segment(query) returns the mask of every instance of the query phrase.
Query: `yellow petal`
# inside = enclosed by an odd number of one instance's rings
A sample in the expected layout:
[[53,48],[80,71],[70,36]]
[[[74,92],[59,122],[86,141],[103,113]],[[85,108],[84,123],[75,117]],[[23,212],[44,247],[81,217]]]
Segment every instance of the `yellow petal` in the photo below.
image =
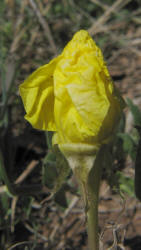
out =
[[53,75],[56,64],[60,57],[56,57],[58,58],[53,59],[50,63],[43,66],[38,69],[25,80],[23,84],[20,85],[20,94],[22,98],[24,105],[26,113],[25,118],[31,123],[33,127],[38,129],[55,131],[56,130],[56,126],[54,120],[54,96],[53,79]]
[[101,50],[97,47],[95,43],[86,31],[81,30],[75,34],[72,40],[67,45],[62,53],[62,56],[56,66],[54,73],[54,82],[55,104],[55,118],[59,139],[63,143],[68,142],[97,143],[102,143],[110,137],[114,130],[118,122],[121,113],[121,109],[119,99],[114,91],[114,86],[103,58]]
[[96,88],[88,87],[88,86],[84,84],[80,85],[72,84],[68,84],[70,85],[67,85],[68,92],[74,104],[76,109],[83,119],[83,120],[88,127],[92,131],[94,136],[97,135],[97,134],[100,129],[102,125],[102,123],[106,116],[109,108],[109,102],[106,96],[101,96],[98,92]]
[[97,145],[107,143],[111,136],[113,135],[118,123],[123,107],[123,101],[115,87],[111,79],[101,51],[90,36],[87,31],[81,30],[74,35],[74,36],[64,49],[62,54],[48,64],[41,67],[32,74],[20,87],[20,93],[22,97],[26,112],[25,118],[36,128],[46,130],[56,131],[54,139],[58,144],[69,143],[79,143]]
[[68,94],[66,89],[63,100],[55,99],[55,117],[56,125],[58,133],[58,139],[61,143],[70,142],[77,143],[81,141],[82,142],[88,141],[86,142],[89,143],[93,134],[93,133],[86,125],[77,111]]

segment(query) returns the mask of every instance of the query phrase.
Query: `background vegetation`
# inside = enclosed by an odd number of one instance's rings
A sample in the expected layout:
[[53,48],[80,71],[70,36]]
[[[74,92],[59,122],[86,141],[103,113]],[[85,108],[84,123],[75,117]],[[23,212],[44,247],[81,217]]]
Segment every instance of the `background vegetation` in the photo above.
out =
[[[141,200],[140,187],[141,177],[139,177],[140,155],[139,130],[141,123],[141,114],[140,110],[141,100],[140,71],[141,67],[141,4],[140,0],[65,0],[0,0],[0,7],[0,249],[4,250],[19,249],[29,249],[68,250],[87,249],[87,235],[85,229],[85,218],[77,184],[66,162],[58,152],[54,153],[51,148],[51,134],[44,133],[33,129],[24,119],[24,109],[19,95],[18,86],[33,70],[46,63],[60,52],[76,31],[80,29],[87,29],[102,50],[113,80],[122,93],[127,103],[127,106],[116,136],[114,147],[108,151],[103,162],[105,162],[101,186],[99,212],[101,243],[101,249],[141,249],[140,219],[141,215],[141,204],[135,196],[134,185],[134,173],[136,168],[137,177],[136,190],[137,196]],[[138,150],[138,156],[135,161]]]

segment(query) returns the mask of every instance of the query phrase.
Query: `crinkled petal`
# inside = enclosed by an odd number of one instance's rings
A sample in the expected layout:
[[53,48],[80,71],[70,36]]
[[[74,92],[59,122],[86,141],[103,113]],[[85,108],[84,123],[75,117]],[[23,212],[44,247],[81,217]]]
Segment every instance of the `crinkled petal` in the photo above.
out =
[[[35,100],[34,104],[30,110],[25,116],[25,119],[29,121],[32,125],[34,128],[43,130],[56,131],[56,128],[54,120],[54,100],[53,87],[49,87],[46,89],[40,89],[40,92],[38,88],[32,88],[31,94],[28,90],[26,97],[29,101],[31,97],[32,98],[35,98],[34,95],[38,94]],[[26,94],[26,89],[25,92]]]
[[[105,71],[105,66],[101,52],[90,37],[89,37],[87,32],[82,32],[82,36],[84,40],[82,39],[78,47],[78,37],[69,43],[64,50],[63,57],[59,62],[54,72],[54,90],[56,99],[58,99],[61,104],[59,113],[65,113],[67,127],[72,121],[75,125],[73,130],[71,124],[71,129],[72,133],[77,138],[81,133],[81,141],[85,139],[88,135],[88,142],[89,140],[89,135],[96,137],[108,112],[109,106],[110,104],[106,94],[106,89],[110,84],[110,80],[109,74]],[[69,106],[66,111],[67,103],[70,96],[71,110]],[[105,76],[105,80],[101,79],[101,71],[103,71]],[[60,118],[60,114],[56,120],[57,123]],[[79,124],[81,119],[81,125]],[[82,128],[84,129],[82,134]],[[55,112],[56,117],[57,112]],[[64,120],[63,124],[66,122]],[[71,121],[70,123],[69,118]]]
[[117,92],[111,79],[101,51],[90,36],[87,31],[81,30],[74,35],[74,36],[64,49],[62,54],[48,64],[41,67],[32,74],[20,87],[20,93],[22,97],[26,112],[25,118],[36,128],[46,130],[56,131],[54,139],[58,144],[67,143],[74,143],[97,144],[97,145],[108,142],[114,132],[119,120],[124,105],[119,93]]
[[54,119],[54,93],[53,80],[53,76],[54,70],[59,59],[59,57],[53,59],[50,63],[43,66],[38,69],[25,80],[23,84],[20,85],[20,94],[22,98],[24,105],[26,113],[25,118],[31,123],[33,127],[38,129],[45,130],[56,131],[56,127]]
[[79,142],[85,142],[87,141],[89,143],[93,134],[93,133],[87,126],[80,115],[77,111],[75,105],[73,104],[71,99],[66,90],[64,96],[63,100],[61,100],[57,98],[55,100],[55,113],[56,125],[58,133],[58,140],[63,143],[68,142],[78,143]]
[[101,96],[96,89],[83,84],[82,85],[70,84],[66,87],[71,98],[73,103],[74,103],[76,109],[82,118],[85,123],[91,131],[93,131],[94,136],[97,135],[97,134],[100,129],[102,125],[102,123],[106,116],[109,108],[109,102],[106,96]]

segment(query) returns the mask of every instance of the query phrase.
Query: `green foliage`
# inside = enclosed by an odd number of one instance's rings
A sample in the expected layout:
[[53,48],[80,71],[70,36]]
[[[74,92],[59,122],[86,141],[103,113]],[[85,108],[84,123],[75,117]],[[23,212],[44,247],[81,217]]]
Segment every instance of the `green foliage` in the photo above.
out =
[[44,185],[46,185],[54,195],[55,200],[59,205],[63,207],[67,207],[66,192],[64,186],[64,184],[70,172],[70,169],[66,160],[57,147],[55,149],[55,153],[53,152],[49,152],[45,158],[43,162],[43,167],[42,165],[43,171],[42,180]]
[[56,162],[56,157],[54,153],[53,152],[49,152],[45,158],[44,157],[43,163],[43,167],[42,165],[43,170],[42,179],[43,184],[47,186],[48,188],[52,189],[54,186],[56,182],[57,175]]
[[134,197],[135,197],[134,188],[134,182],[133,178],[128,177],[123,174],[123,173],[118,171],[116,175],[118,179],[119,184],[119,188],[121,192],[127,193],[129,196]]
[[134,126],[141,126],[141,112],[138,107],[138,106],[133,103],[131,99],[127,98],[127,103],[133,116],[134,122]]
[[[44,185],[53,190],[53,193],[57,193],[62,187],[64,183],[70,172],[70,169],[66,160],[62,154],[56,144],[55,146],[54,146],[52,151],[52,132],[46,132],[46,139],[49,151],[47,155],[45,157],[43,161],[43,168],[42,181]],[[61,190],[60,192],[62,192]]]
[[[133,117],[134,122],[134,126],[135,126],[138,132],[139,137],[136,136],[134,140],[136,144],[136,146],[134,149],[133,140],[130,144],[130,151],[134,157],[133,159],[135,160],[135,190],[136,196],[141,202],[141,112],[137,105],[134,104],[131,99],[128,98],[127,101],[127,103],[129,107]],[[137,150],[137,155],[136,153]]]
[[56,157],[56,164],[57,174],[58,174],[55,182],[55,186],[53,192],[55,193],[60,190],[60,189],[64,183],[64,182],[70,173],[71,171],[67,161],[60,151],[58,147],[56,146],[54,146],[54,150]]
[[123,149],[126,154],[129,154],[132,159],[135,160],[136,156],[136,149],[137,145],[136,142],[130,134],[124,133],[118,133],[118,136],[122,139],[123,143]]
[[23,211],[25,212],[26,218],[30,218],[30,217],[32,210],[32,205],[34,201],[34,198],[29,196],[30,197],[26,197],[26,199],[24,196],[23,200],[24,204]]

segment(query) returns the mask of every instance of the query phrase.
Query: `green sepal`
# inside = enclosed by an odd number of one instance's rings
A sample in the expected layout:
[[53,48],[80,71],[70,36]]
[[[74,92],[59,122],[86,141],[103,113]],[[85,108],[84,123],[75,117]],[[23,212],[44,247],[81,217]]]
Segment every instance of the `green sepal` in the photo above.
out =
[[56,156],[56,164],[57,176],[55,181],[55,185],[53,191],[53,193],[55,193],[59,191],[64,183],[69,174],[70,174],[71,170],[69,166],[67,161],[64,156],[61,152],[57,145],[54,145],[53,150]]
[[63,144],[59,145],[59,147],[65,158],[66,158],[69,165],[77,179],[78,183],[79,182],[81,190],[83,197],[84,202],[85,210],[87,210],[88,204],[88,179],[91,169],[93,168],[97,153],[99,150],[99,148],[100,147],[87,144],[78,143],[66,143],[68,144]]

